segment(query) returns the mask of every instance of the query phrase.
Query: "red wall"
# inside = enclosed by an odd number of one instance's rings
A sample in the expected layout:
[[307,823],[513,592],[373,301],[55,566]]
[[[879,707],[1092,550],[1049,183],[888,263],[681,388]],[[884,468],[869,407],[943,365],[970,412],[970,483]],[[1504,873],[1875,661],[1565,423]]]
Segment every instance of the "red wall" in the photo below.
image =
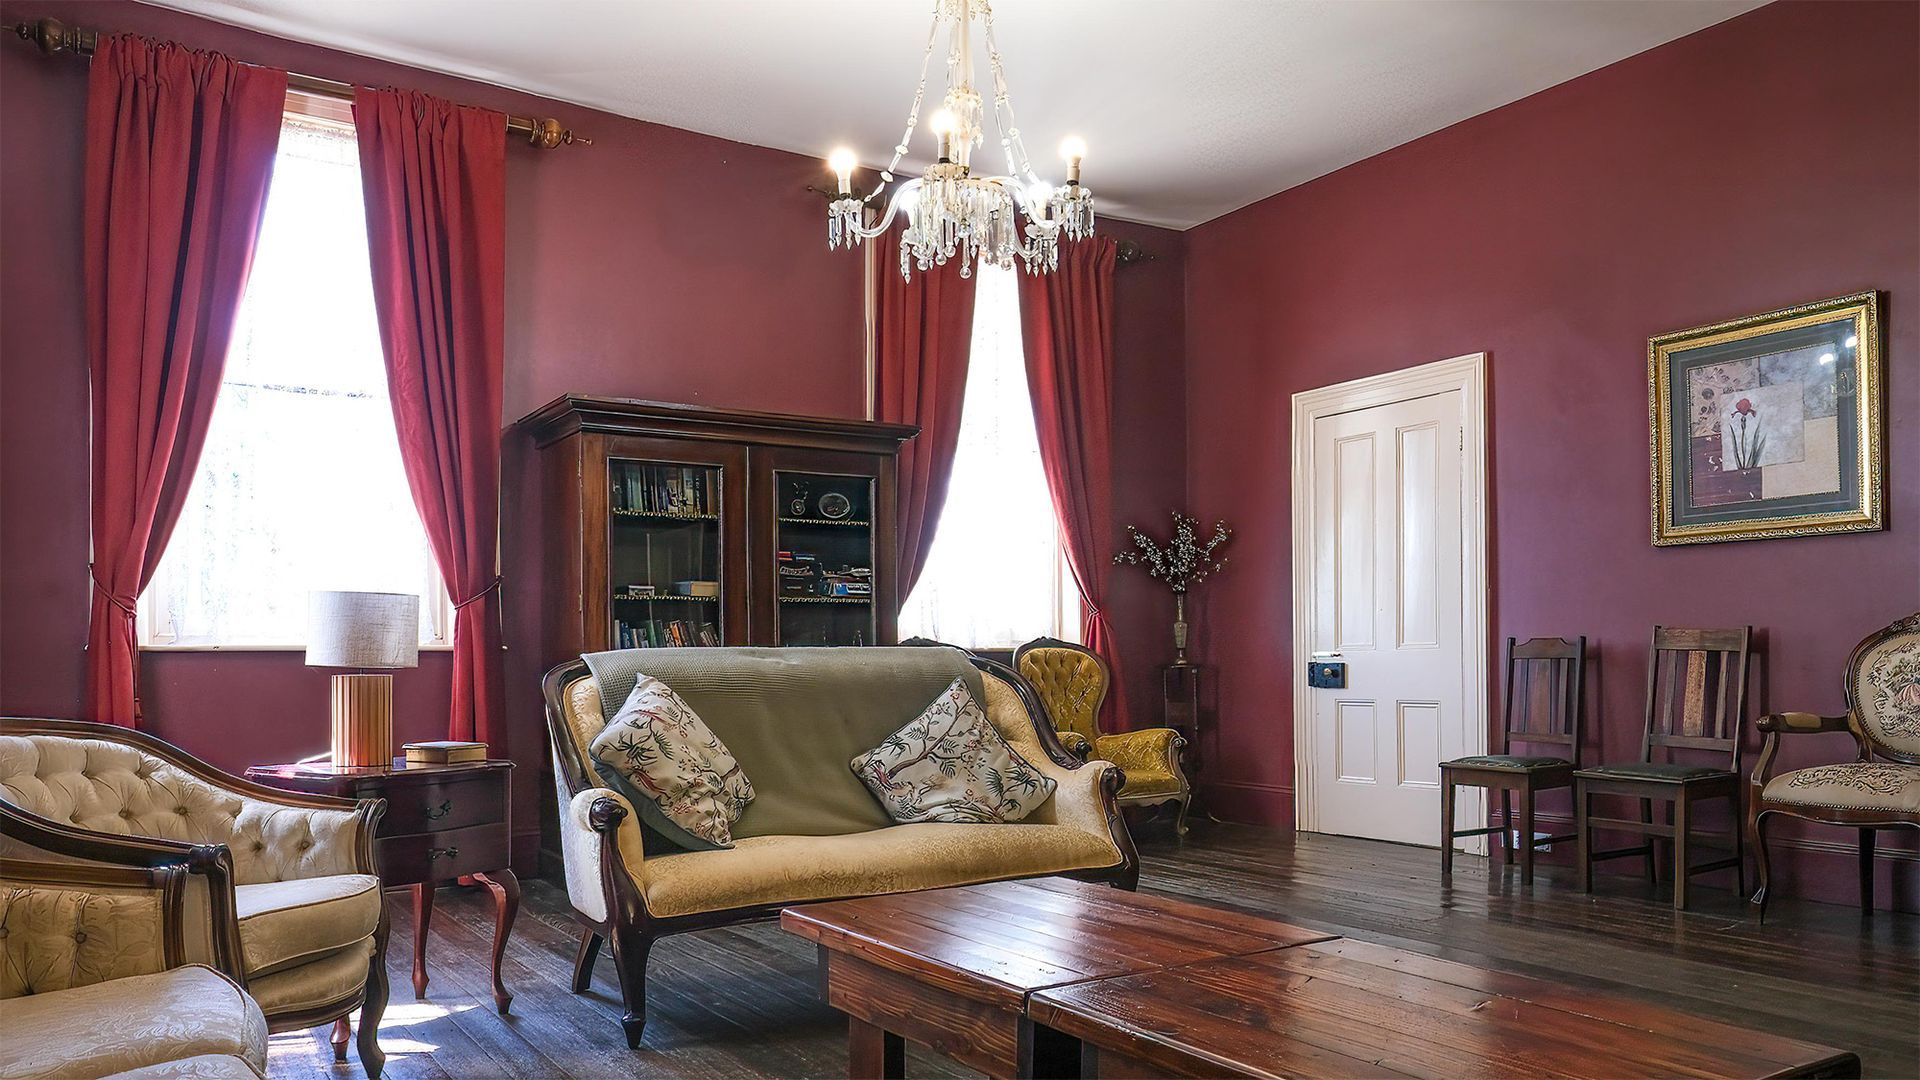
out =
[[[1585,634],[1598,645],[1600,716],[1588,751],[1613,760],[1636,754],[1650,625],[1755,625],[1770,648],[1762,701],[1780,709],[1840,711],[1842,662],[1863,635],[1920,604],[1920,99],[1920,5],[1883,3],[1778,3],[1446,129],[1206,224],[1188,233],[1188,486],[1196,509],[1238,524],[1234,566],[1206,589],[1201,624],[1206,654],[1222,668],[1221,752],[1209,786],[1221,811],[1260,821],[1291,821],[1289,395],[1301,390],[1484,349],[1490,355],[1493,637]],[[1651,335],[1868,288],[1883,289],[1890,410],[1887,532],[1659,549],[1648,543],[1645,343]],[[1852,847],[1853,832],[1807,829],[1786,870],[1805,889],[1849,900],[1853,879],[1834,846]],[[1782,754],[1788,765],[1849,758],[1852,744],[1841,735],[1803,738]],[[1920,902],[1920,866],[1898,861],[1898,903]]]
[[[860,258],[825,250],[823,205],[804,185],[822,181],[820,162],[241,30],[129,2],[0,3],[5,24],[51,15],[90,28],[140,33],[337,80],[415,88],[524,115],[557,115],[595,143],[548,152],[509,147],[506,424],[562,392],[580,392],[833,416],[863,414]],[[87,613],[87,384],[79,245],[85,64],[0,42],[0,99],[7,103],[0,203],[0,460],[0,713],[80,716]],[[300,653],[144,653],[141,691],[153,731],[229,769],[324,749],[326,673],[304,668]],[[1184,489],[1180,234],[1120,224],[1117,234],[1144,242],[1160,259],[1119,273],[1119,409],[1123,426],[1157,432],[1157,446],[1123,450],[1116,472],[1134,478],[1121,510],[1174,504]],[[528,446],[508,438],[503,536],[511,729],[506,750],[522,764],[516,795],[520,860],[532,854],[536,823],[535,778],[545,754],[537,678],[550,661],[536,646],[541,529]],[[396,677],[397,734],[401,739],[443,736],[450,667],[443,653]],[[1122,589],[1114,604],[1123,648],[1158,641],[1150,600]],[[1150,680],[1153,652],[1131,667]]]

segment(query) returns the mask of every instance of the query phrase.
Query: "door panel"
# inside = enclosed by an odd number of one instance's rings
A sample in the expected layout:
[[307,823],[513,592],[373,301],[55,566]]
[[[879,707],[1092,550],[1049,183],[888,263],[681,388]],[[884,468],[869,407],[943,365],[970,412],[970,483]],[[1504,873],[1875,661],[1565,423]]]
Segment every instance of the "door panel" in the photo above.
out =
[[1320,418],[1314,422],[1313,555],[1312,652],[1337,653],[1347,666],[1347,688],[1313,690],[1312,778],[1316,823],[1322,831],[1431,845],[1438,834],[1438,761],[1467,751],[1462,613],[1461,393],[1449,392]]

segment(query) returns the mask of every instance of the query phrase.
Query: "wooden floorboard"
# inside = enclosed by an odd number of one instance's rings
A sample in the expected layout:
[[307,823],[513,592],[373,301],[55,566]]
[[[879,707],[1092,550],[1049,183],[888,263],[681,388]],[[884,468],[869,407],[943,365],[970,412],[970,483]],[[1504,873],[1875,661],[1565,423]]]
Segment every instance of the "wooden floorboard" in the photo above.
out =
[[[1437,854],[1429,849],[1202,822],[1183,846],[1152,822],[1140,830],[1142,888],[1269,915],[1295,924],[1501,970],[1538,976],[1857,1052],[1867,1076],[1920,1077],[1920,917],[1785,900],[1775,901],[1763,928],[1729,892],[1696,886],[1694,911],[1675,913],[1664,890],[1630,877],[1603,876],[1593,897],[1577,893],[1568,867],[1542,867],[1532,889],[1520,886],[1517,870],[1462,856],[1450,888],[1440,885]],[[394,936],[388,962],[394,997],[381,1028],[390,1076],[398,1078],[557,1077],[800,1077],[845,1075],[845,1022],[815,997],[813,946],[763,923],[665,939],[653,949],[649,1022],[642,1050],[627,1051],[618,1029],[619,1001],[611,960],[603,953],[589,995],[567,992],[576,937],[562,885],[529,879],[503,971],[515,999],[508,1018],[494,1014],[487,971],[493,915],[485,890],[443,889],[432,920],[428,998],[415,1002],[410,983],[412,912],[402,893],[388,898]],[[273,1037],[269,1070],[274,1077],[359,1077],[357,1058],[335,1067],[324,1028]],[[910,1046],[908,1070],[913,1077],[971,1076],[967,1071]]]

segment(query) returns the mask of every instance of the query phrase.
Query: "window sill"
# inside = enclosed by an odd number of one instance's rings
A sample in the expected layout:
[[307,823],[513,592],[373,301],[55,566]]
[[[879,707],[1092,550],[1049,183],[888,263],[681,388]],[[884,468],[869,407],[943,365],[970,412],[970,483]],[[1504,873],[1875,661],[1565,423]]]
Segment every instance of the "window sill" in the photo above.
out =
[[[209,652],[232,653],[304,653],[307,647],[303,645],[183,644],[158,644],[142,643],[137,647],[141,653],[202,653]],[[452,652],[453,647],[451,643],[426,645],[419,646],[420,653]]]

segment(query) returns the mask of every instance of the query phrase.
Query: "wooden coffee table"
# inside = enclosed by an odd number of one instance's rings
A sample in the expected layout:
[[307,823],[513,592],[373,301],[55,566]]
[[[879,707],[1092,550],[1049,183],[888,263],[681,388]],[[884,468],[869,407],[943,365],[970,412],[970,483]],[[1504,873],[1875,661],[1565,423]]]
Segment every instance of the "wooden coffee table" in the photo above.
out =
[[1255,916],[1175,900],[1060,879],[1026,882],[1005,882],[823,903],[784,910],[782,928],[818,943],[822,996],[849,1017],[850,1077],[900,1077],[907,1038],[996,1077],[1077,1075],[1079,1042],[1037,1027],[1028,1016],[1028,997],[1040,991],[1330,940],[1330,935]]
[[1291,1077],[1523,1075],[1549,1077],[1858,1077],[1861,1065],[1855,1054],[1541,980],[1491,971],[1350,939],[1337,939],[1155,972],[1048,988],[1031,995],[1030,1022],[1082,1041],[1081,1077]]

